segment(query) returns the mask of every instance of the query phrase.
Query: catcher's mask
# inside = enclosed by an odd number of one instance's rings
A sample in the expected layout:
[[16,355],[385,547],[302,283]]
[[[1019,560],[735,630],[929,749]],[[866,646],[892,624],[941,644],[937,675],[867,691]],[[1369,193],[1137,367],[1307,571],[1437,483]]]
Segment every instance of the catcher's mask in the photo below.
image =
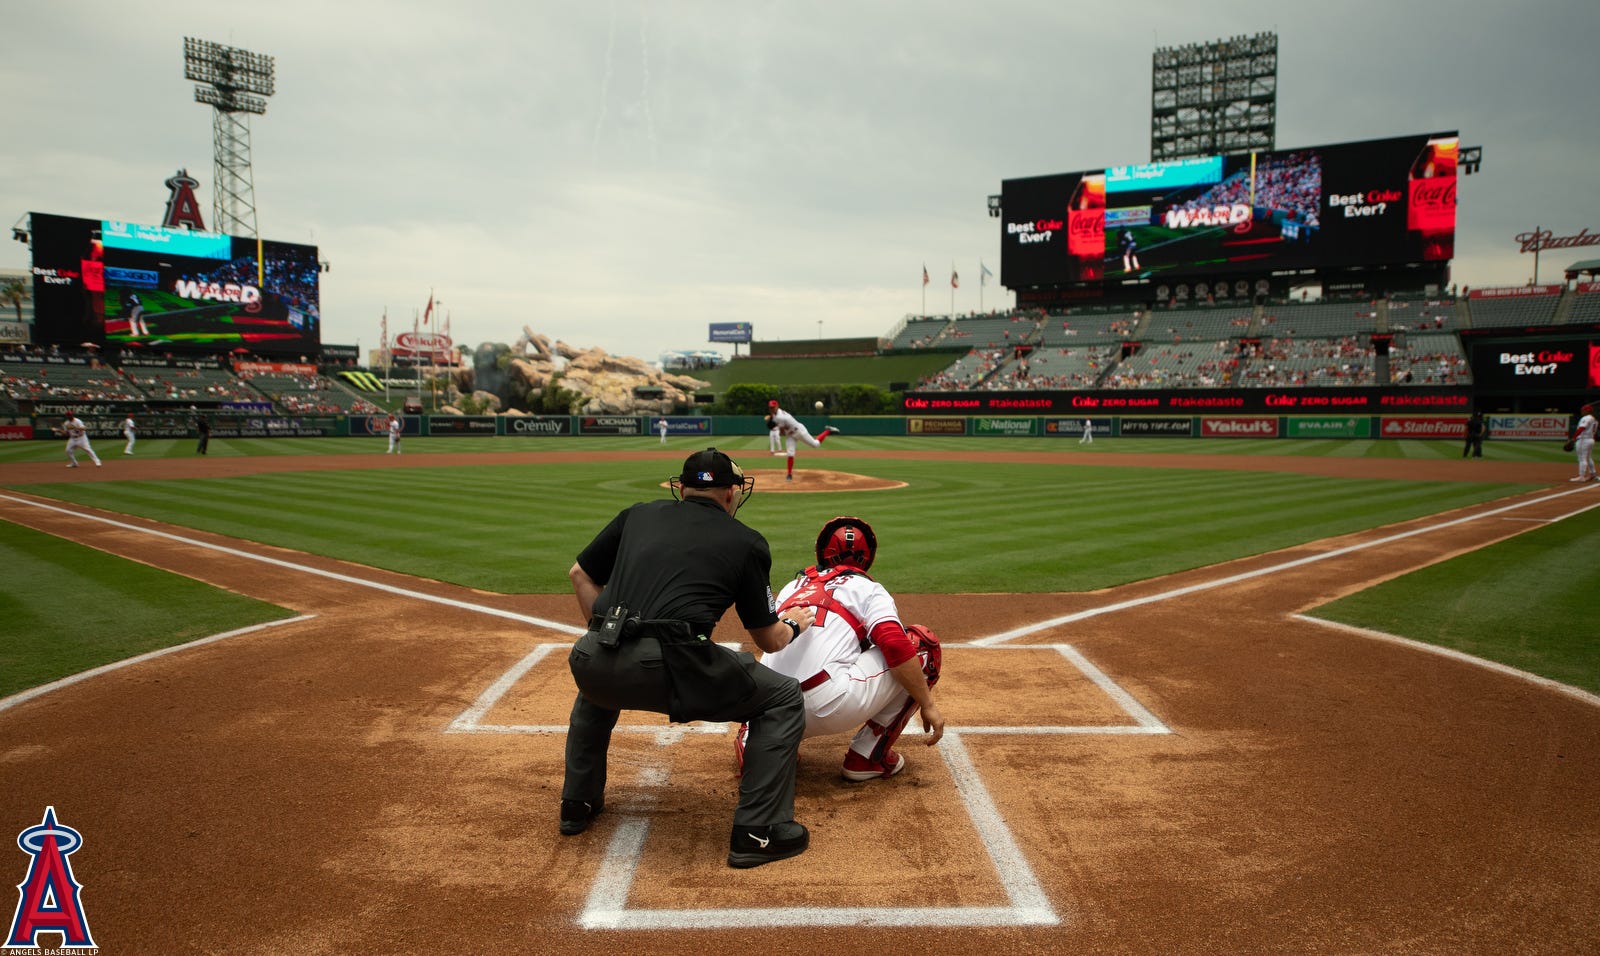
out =
[[844,566],[866,573],[873,563],[877,546],[874,532],[864,520],[851,516],[840,516],[829,520],[822,528],[816,542],[817,568],[822,569]]

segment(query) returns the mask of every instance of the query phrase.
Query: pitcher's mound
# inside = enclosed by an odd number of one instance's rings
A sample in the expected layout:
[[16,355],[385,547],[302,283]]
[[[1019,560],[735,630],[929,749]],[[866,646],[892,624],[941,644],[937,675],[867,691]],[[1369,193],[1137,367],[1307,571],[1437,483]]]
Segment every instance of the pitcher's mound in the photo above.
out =
[[886,490],[907,487],[906,483],[845,472],[797,467],[792,481],[785,480],[786,471],[779,469],[747,469],[744,474],[755,478],[755,488],[758,493],[786,492],[829,492]]

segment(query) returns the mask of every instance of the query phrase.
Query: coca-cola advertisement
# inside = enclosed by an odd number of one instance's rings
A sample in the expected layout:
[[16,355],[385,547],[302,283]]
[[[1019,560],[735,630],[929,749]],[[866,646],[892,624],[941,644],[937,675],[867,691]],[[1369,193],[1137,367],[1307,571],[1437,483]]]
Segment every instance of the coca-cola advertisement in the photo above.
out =
[[[1265,276],[1287,269],[1414,264],[1446,261],[1453,257],[1459,136],[1454,131],[1236,155],[1197,157],[1003,181],[1001,282],[1019,294],[1039,286],[1126,283],[1213,288],[1222,277]],[[1097,263],[1092,248],[1097,234],[1101,242]]]

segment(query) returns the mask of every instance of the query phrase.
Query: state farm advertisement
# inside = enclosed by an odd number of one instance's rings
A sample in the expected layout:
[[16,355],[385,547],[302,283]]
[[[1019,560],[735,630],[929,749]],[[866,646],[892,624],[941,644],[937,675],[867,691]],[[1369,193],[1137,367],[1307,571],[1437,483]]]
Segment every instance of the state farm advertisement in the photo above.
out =
[[1379,437],[1393,439],[1463,438],[1465,434],[1466,420],[1462,418],[1420,417],[1383,417],[1380,422]]
[[1201,417],[1200,422],[1200,436],[1211,438],[1276,438],[1279,434],[1279,422],[1278,418],[1256,417]]

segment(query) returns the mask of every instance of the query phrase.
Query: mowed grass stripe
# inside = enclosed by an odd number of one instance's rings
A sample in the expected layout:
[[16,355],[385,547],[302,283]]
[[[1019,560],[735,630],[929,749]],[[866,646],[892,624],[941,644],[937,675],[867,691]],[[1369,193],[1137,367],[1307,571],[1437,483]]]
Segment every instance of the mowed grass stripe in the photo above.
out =
[[10,586],[0,591],[0,674],[0,697],[129,657],[254,624],[291,617],[294,612],[0,520],[0,566],[4,566]]
[[1595,508],[1493,545],[1405,575],[1310,611],[1313,616],[1435,644],[1505,664],[1600,694],[1600,618],[1594,595],[1600,594],[1600,564],[1593,559],[1600,548],[1600,508]]
[[[811,562],[815,529],[835,513],[860,513],[884,535],[883,572],[895,569],[894,587],[914,591],[1044,591],[1090,589],[1209,564],[1483,501],[1521,490],[1519,486],[1377,481],[1258,473],[855,459],[851,470],[906,481],[911,487],[891,492],[757,495],[740,515],[773,543],[775,579]],[[368,472],[316,472],[188,481],[40,486],[34,490],[95,506],[488,590],[560,593],[569,587],[565,572],[576,552],[623,506],[664,496],[660,461],[612,463],[548,463]]]

